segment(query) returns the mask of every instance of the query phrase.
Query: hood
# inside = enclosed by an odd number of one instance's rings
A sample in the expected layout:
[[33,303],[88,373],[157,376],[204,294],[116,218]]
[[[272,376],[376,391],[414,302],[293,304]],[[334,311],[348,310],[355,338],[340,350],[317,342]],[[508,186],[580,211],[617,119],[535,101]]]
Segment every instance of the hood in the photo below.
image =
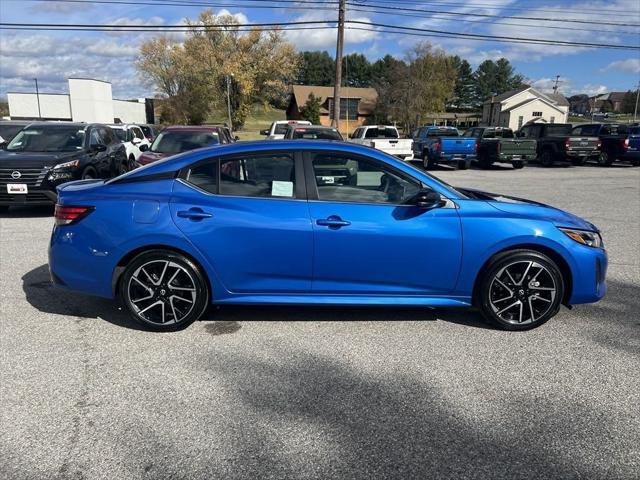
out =
[[51,167],[57,164],[65,162],[84,154],[82,151],[68,152],[13,152],[2,150],[0,153],[0,168],[13,168],[17,169],[24,168],[38,168]]
[[158,153],[149,151],[145,151],[147,152],[142,153],[138,159],[138,163],[145,165],[166,157],[168,155],[165,153]]
[[497,210],[524,218],[533,218],[546,220],[560,227],[570,227],[584,230],[599,231],[597,227],[591,223],[575,215],[557,208],[541,203],[535,201],[512,196],[486,192],[478,190],[465,188],[455,188],[472,199],[480,200],[484,200]]

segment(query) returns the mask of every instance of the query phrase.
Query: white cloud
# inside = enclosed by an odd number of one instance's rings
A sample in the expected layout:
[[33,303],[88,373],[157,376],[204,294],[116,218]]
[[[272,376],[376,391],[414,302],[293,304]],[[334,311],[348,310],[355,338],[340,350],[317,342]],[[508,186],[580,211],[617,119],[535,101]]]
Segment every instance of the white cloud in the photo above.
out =
[[640,58],[630,58],[625,60],[615,61],[611,63],[600,71],[603,72],[609,70],[617,70],[625,72],[634,73],[640,73]]

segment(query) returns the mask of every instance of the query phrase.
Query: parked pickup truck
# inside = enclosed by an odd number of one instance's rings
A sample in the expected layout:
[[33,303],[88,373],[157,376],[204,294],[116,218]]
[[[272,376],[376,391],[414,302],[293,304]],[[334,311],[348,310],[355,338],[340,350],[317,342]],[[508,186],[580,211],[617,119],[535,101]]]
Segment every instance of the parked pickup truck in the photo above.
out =
[[403,160],[412,160],[414,157],[412,147],[413,141],[410,139],[401,139],[396,127],[392,126],[360,126],[349,137],[348,142],[372,147],[399,158]]
[[476,127],[466,131],[463,137],[470,137],[475,138],[477,145],[477,158],[479,163],[482,168],[489,168],[494,162],[505,163],[510,163],[514,169],[522,169],[527,162],[536,158],[536,140],[517,138],[512,130],[508,128],[498,127]]
[[612,124],[583,124],[573,128],[572,135],[598,137],[601,142],[601,150],[598,159],[599,164],[605,166],[609,166],[616,160],[628,161],[635,165],[640,164],[640,152],[637,145],[640,141],[640,136],[631,134],[633,128],[639,129],[640,127],[630,127],[626,125]]
[[571,163],[575,165],[582,165],[590,158],[597,159],[600,154],[600,141],[597,137],[589,136],[572,136],[572,124],[530,124],[522,127],[518,133],[518,137],[537,140],[537,159],[543,166],[548,167],[556,163]]
[[286,133],[289,127],[289,126],[302,125],[311,125],[311,122],[302,120],[280,120],[272,123],[269,129],[261,130],[260,133],[268,138],[266,140],[273,140],[284,139]]
[[474,138],[462,137],[457,129],[453,127],[426,126],[420,128],[415,132],[414,143],[414,154],[422,158],[425,169],[434,167],[438,164],[447,163],[456,165],[460,169],[466,169],[470,167],[471,162],[477,158],[477,145]]

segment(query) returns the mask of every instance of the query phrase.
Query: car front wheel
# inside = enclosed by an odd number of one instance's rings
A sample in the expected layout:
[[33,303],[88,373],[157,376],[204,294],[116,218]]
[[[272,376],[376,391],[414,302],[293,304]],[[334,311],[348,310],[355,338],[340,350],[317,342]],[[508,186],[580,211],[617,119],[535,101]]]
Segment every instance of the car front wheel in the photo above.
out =
[[558,266],[548,257],[538,252],[527,250],[516,250],[498,255],[492,260],[482,279],[478,292],[478,303],[485,318],[504,330],[526,330],[534,328],[544,323],[558,313],[564,293],[564,282]]
[[134,319],[149,329],[160,331],[176,330],[187,326],[199,318],[207,307],[209,298],[207,286],[200,269],[189,259],[178,253],[160,250],[154,250],[140,255],[128,264],[120,280],[120,290],[125,305]]

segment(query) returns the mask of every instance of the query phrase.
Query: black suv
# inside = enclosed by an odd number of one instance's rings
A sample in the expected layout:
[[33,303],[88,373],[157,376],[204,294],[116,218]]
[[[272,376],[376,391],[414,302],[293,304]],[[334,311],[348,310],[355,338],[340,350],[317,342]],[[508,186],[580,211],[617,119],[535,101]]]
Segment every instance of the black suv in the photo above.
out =
[[94,124],[59,122],[39,122],[31,124],[18,133],[0,154],[0,209],[5,209],[9,206],[26,205],[43,205],[56,203],[56,187],[63,183],[78,179],[110,178],[125,172],[129,169],[124,145],[117,138],[109,127],[101,124]]

